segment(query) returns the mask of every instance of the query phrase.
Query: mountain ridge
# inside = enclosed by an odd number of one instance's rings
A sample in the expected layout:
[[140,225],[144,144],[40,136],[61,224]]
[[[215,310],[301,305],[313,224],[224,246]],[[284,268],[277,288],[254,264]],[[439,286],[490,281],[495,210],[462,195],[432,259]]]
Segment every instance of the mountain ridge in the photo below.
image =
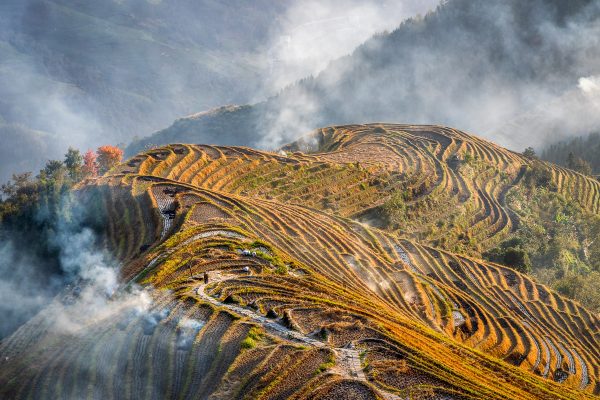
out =
[[[524,168],[546,170],[557,191],[581,188],[574,201],[598,214],[598,183],[571,171],[519,155],[462,132],[439,126],[372,124],[321,128],[301,142],[284,147],[279,154],[244,147],[175,144],[138,154],[99,178],[82,182],[76,189],[84,203],[105,211],[105,244],[120,262],[120,281],[141,283],[150,299],[149,306],[137,312],[114,298],[107,301],[112,311],[97,321],[83,321],[83,327],[69,335],[54,334],[50,319],[45,321],[43,312],[0,345],[0,355],[16,360],[27,348],[28,358],[1,369],[2,392],[17,398],[55,393],[62,387],[70,393],[85,393],[92,381],[95,393],[128,393],[133,396],[236,398],[339,398],[340,392],[352,399],[394,399],[412,396],[461,399],[593,398],[600,392],[598,359],[599,316],[511,268],[429,245],[427,237],[407,238],[388,228],[379,229],[350,219],[376,203],[378,198],[411,191],[415,204],[424,204],[420,214],[408,214],[399,222],[409,226],[413,218],[436,225],[428,216],[438,214],[443,205],[424,206],[447,191],[459,202],[476,204],[473,236],[487,247],[513,232],[502,185],[526,185]],[[77,294],[68,292],[59,307],[77,307]],[[105,380],[106,368],[120,372],[112,385]],[[50,349],[59,349],[69,343],[65,356],[53,356]],[[486,164],[499,166],[509,176],[503,178]],[[98,364],[86,363],[93,353],[102,355]],[[24,376],[15,375],[36,366]],[[115,340],[124,350],[114,349]]]
[[[538,144],[533,141],[561,128],[562,117],[547,122],[550,126],[543,131],[535,128],[525,116],[541,104],[548,104],[576,89],[579,78],[596,75],[600,69],[600,60],[594,56],[595,43],[586,39],[597,34],[598,6],[592,1],[580,1],[566,6],[560,2],[547,0],[524,3],[516,1],[504,3],[474,2],[456,0],[445,3],[422,18],[408,19],[392,32],[377,35],[361,45],[352,54],[334,61],[316,76],[303,79],[281,91],[278,95],[239,111],[222,116],[214,115],[207,119],[189,119],[186,124],[180,123],[128,144],[127,153],[132,156],[146,146],[161,145],[172,142],[229,144],[244,143],[250,146],[272,149],[294,140],[305,132],[324,126],[349,124],[358,121],[410,121],[416,123],[433,123],[485,134],[489,138],[502,140],[502,145],[517,149]],[[523,135],[512,127],[506,127],[506,121],[524,121],[519,130],[535,132],[536,137]],[[229,122],[230,117],[244,124],[237,126]],[[577,121],[570,119],[572,131],[576,129]]]

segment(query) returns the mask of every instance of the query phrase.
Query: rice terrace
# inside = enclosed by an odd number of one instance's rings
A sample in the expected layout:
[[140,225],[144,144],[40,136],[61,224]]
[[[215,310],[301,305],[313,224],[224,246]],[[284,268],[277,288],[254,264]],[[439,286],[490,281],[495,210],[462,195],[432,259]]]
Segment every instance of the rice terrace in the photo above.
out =
[[[85,335],[54,334],[42,312],[1,345],[2,358],[15,360],[2,368],[2,395],[12,398],[264,398],[422,398],[591,398],[600,392],[600,319],[585,308],[513,269],[481,260],[477,255],[512,235],[520,219],[506,199],[520,189],[533,169],[544,170],[561,193],[578,187],[576,200],[588,213],[598,213],[600,183],[572,171],[527,158],[460,131],[442,127],[374,124],[323,128],[274,154],[242,147],[173,144],[138,154],[101,177],[83,182],[76,189],[81,199],[104,209],[107,243],[121,263],[120,277],[124,283],[139,283],[150,298],[150,308],[140,313],[126,303],[101,318],[85,321]],[[399,192],[406,195],[406,226],[420,226],[410,238],[365,222]],[[438,233],[435,222],[457,210],[456,235]],[[439,248],[441,242],[447,247],[460,246],[467,255]],[[51,305],[69,309],[68,301]],[[475,239],[461,245],[463,236]]]
[[1,0],[0,5],[0,400],[563,400],[600,399],[600,0],[252,0]]

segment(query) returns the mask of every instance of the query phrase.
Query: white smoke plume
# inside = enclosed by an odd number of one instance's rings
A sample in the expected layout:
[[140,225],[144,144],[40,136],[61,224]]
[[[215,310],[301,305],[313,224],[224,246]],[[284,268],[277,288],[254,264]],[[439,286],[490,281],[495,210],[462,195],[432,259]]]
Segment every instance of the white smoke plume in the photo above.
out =
[[66,195],[63,199],[61,208],[56,221],[49,221],[50,225],[48,236],[49,245],[56,249],[60,271],[50,271],[47,263],[33,256],[28,256],[25,244],[16,242],[10,238],[0,246],[0,309],[4,317],[0,320],[0,339],[9,334],[36,314],[59,333],[75,333],[93,322],[121,311],[124,307],[136,309],[138,313],[145,312],[150,305],[150,296],[146,291],[132,283],[125,291],[119,279],[120,264],[103,245],[103,240],[85,224],[85,213],[98,211],[84,209],[78,206],[70,195]]
[[137,313],[147,312],[151,304],[151,299],[147,292],[136,286],[131,286],[127,292],[119,291],[120,283],[118,278],[119,264],[109,253],[99,248],[97,236],[87,227],[75,226],[71,225],[67,228],[62,229],[57,236],[61,251],[60,256],[61,266],[71,282],[64,294],[58,294],[62,299],[48,310],[42,310],[46,319],[53,322],[54,330],[61,333],[76,333],[90,324],[120,312],[126,308],[135,309]]

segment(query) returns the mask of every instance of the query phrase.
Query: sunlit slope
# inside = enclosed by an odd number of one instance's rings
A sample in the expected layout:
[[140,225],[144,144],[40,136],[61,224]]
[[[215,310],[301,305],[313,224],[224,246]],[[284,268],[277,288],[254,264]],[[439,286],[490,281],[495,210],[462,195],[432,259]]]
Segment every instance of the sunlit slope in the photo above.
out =
[[[145,397],[150,398],[279,399],[356,398],[396,399],[421,396],[458,399],[580,399],[600,394],[600,320],[586,309],[513,270],[432,246],[432,239],[421,233],[405,239],[393,231],[373,227],[379,206],[399,191],[409,191],[422,213],[401,230],[409,232],[418,221],[434,224],[455,206],[473,213],[472,234],[492,243],[509,234],[518,221],[504,203],[504,194],[522,181],[533,161],[463,133],[440,127],[376,125],[326,128],[278,155],[245,148],[177,144],[148,151],[115,168],[109,175],[83,184],[78,190],[83,202],[105,213],[106,246],[121,260],[121,280],[143,284],[152,302],[144,313],[125,303],[105,315],[83,323],[79,331],[54,333],[42,313],[1,344],[0,394],[16,398],[100,398]],[[544,165],[565,193],[575,186],[582,206],[595,213],[597,184],[575,173]],[[68,303],[52,306],[73,313]],[[371,226],[349,218],[373,220]],[[209,283],[202,281],[208,271]]]
[[192,145],[174,145],[158,148],[136,156],[117,169],[116,173],[156,176],[213,190],[307,206],[340,216],[355,218],[376,226],[391,226],[382,216],[382,207],[393,197],[401,197],[407,211],[397,227],[404,234],[419,241],[457,252],[479,255],[507,238],[518,226],[518,215],[506,204],[506,196],[514,187],[521,188],[534,169],[548,174],[550,183],[562,195],[573,200],[589,213],[600,213],[600,182],[567,169],[527,158],[474,136],[447,127],[375,124],[333,127],[321,129],[301,141],[285,146],[281,154],[267,153],[240,147]]
[[[132,305],[126,305],[99,320],[86,321],[83,327],[71,332],[53,331],[54,324],[42,314],[30,322],[0,347],[3,357],[3,367],[0,372],[2,398],[59,399],[109,398],[188,399],[210,398],[221,399],[242,398],[244,393],[261,393],[271,382],[274,376],[268,372],[273,369],[279,374],[297,376],[297,380],[267,391],[273,395],[281,390],[311,392],[310,382],[318,368],[332,357],[332,350],[307,348],[264,336],[262,331],[229,312],[184,296],[174,297],[165,292],[154,299],[152,308],[142,314]],[[334,376],[320,378],[320,383],[335,387],[340,384],[341,378]],[[244,343],[252,337],[253,348],[245,348]],[[70,313],[69,306],[55,305]],[[366,386],[359,382],[356,386]]]
[[[384,324],[382,334],[396,346],[408,345],[406,337],[413,328],[420,332],[411,350],[423,361],[426,348],[436,349],[428,356],[434,361],[440,350],[435,345],[450,346],[454,343],[462,343],[541,376],[563,382],[567,386],[598,390],[598,319],[575,303],[507,268],[463,257],[405,240],[345,219],[331,216],[304,208],[270,201],[232,196],[164,181],[156,181],[146,190],[154,195],[161,210],[173,209],[164,198],[179,206],[170,226],[162,226],[177,234],[147,255],[143,263],[134,262],[123,273],[159,287],[177,288],[188,285],[190,275],[197,276],[204,271],[236,269],[249,266],[257,270],[255,275],[219,283],[218,292],[221,298],[231,298],[243,304],[251,303],[265,314],[274,308],[276,313],[304,333],[338,331],[341,337],[365,342],[375,333],[358,331],[355,322],[359,320],[368,326]],[[354,319],[331,317],[331,308],[348,310]],[[259,257],[240,256],[241,249],[258,249]],[[335,333],[328,333],[328,341],[337,342]],[[497,367],[504,373],[507,366],[501,363]],[[146,182],[145,178],[128,178],[138,181]],[[386,332],[400,330],[395,336]],[[347,344],[340,338],[340,348]]]

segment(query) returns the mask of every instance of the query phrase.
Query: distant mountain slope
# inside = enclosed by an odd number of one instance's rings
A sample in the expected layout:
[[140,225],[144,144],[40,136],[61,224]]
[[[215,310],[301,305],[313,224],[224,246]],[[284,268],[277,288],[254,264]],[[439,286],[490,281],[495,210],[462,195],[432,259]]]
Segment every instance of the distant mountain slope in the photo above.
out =
[[[422,19],[406,21],[395,31],[372,38],[348,56],[334,62],[318,76],[305,79],[270,100],[233,113],[228,109],[222,116],[217,113],[178,120],[173,126],[131,144],[128,149],[130,156],[148,145],[161,145],[169,142],[230,144],[239,142],[272,148],[294,139],[304,132],[322,126],[363,121],[406,121],[447,125],[482,133],[491,139],[497,133],[503,144],[520,150],[543,140],[547,130],[535,131],[526,125],[506,129],[506,122],[541,104],[545,104],[577,87],[579,78],[597,74],[600,70],[600,59],[597,42],[600,8],[597,1],[564,2],[547,0],[498,2],[462,0],[450,0]],[[228,117],[244,123],[232,129]],[[583,116],[568,115],[575,121]]]
[[[104,215],[106,247],[120,260],[121,289],[113,295],[93,291],[83,282],[64,293],[49,307],[0,344],[0,394],[13,398],[64,397],[117,397],[251,399],[340,399],[398,399],[412,397],[463,399],[585,399],[600,394],[600,319],[581,305],[507,267],[430,246],[347,218],[373,209],[399,190],[412,193],[421,213],[408,213],[403,223],[409,230],[422,217],[450,210],[449,205],[427,203],[442,198],[472,210],[476,220],[469,225],[477,242],[493,241],[510,234],[514,222],[504,199],[506,192],[523,184],[526,170],[541,169],[565,196],[570,196],[592,215],[600,209],[599,183],[571,171],[526,158],[463,132],[438,126],[375,124],[324,128],[274,154],[245,147],[175,144],[142,153],[118,166],[102,177],[85,181],[76,188],[83,203]],[[127,286],[135,281],[143,285],[144,291],[128,294]],[[85,312],[104,303],[100,313]]]
[[[177,0],[165,2],[143,1],[7,0],[0,3],[0,115],[8,124],[20,124],[31,130],[49,132],[65,147],[49,154],[25,141],[19,145],[35,158],[60,157],[69,145],[80,147],[125,142],[166,125],[178,116],[228,103],[249,101],[259,90],[268,61],[257,56],[266,42],[272,26],[284,12],[285,6],[278,3],[260,1],[250,4],[242,1],[226,2]],[[3,168],[10,172],[20,172],[17,165],[2,161]],[[0,178],[3,182],[9,175],[2,173]]]
[[[2,146],[0,146],[0,158],[2,161],[0,164],[0,179],[8,178],[14,173],[18,173],[26,171],[32,171],[39,167],[39,160],[50,159],[63,150],[58,146],[56,146],[56,137],[46,132],[32,130],[22,125],[8,124],[4,124],[0,121],[0,136],[2,139]],[[32,158],[33,153],[36,157]]]

